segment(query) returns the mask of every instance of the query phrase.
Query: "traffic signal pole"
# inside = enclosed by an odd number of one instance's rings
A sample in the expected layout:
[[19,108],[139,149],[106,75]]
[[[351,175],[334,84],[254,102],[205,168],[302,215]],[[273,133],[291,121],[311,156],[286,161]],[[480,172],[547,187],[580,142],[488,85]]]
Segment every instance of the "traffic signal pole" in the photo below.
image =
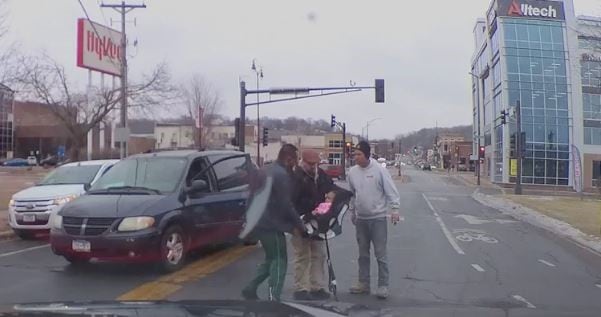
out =
[[342,123],[342,141],[343,149],[341,161],[342,167],[341,181],[346,179],[346,157],[347,153],[346,136],[346,123]]
[[516,127],[517,132],[516,135],[516,145],[517,169],[516,182],[514,190],[514,195],[521,195],[522,193],[521,177],[522,173],[521,171],[522,163],[522,148],[525,144],[522,144],[521,119],[521,107],[519,99],[516,103],[516,108],[515,112],[516,116]]
[[[250,94],[256,94],[283,95],[283,94],[294,95],[294,97],[260,101],[261,105],[278,102],[296,100],[317,97],[363,91],[361,90],[375,89],[375,103],[385,103],[384,83],[384,79],[375,79],[375,86],[354,86],[305,88],[281,88],[249,90],[246,89],[246,83],[240,80],[240,120],[238,137],[239,147],[239,151],[245,152],[245,141],[246,109],[247,106],[259,105],[259,102],[253,103],[246,103],[246,96]],[[320,92],[316,94],[311,94],[311,92]]]

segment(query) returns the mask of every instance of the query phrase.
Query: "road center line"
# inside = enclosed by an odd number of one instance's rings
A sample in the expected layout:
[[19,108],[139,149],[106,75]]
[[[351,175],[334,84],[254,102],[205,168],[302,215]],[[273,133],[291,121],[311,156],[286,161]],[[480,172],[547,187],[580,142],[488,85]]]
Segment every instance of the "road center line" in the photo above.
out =
[[44,248],[49,246],[49,244],[44,244],[46,245],[43,245],[27,248],[14,251],[1,254],[0,253],[0,258],[6,257],[34,250]]
[[237,246],[232,248],[220,251],[202,258],[189,264],[180,270],[161,277],[156,280],[145,283],[119,296],[116,300],[163,300],[179,290],[187,283],[205,277],[234,262],[243,256],[256,249],[256,247],[248,246]]
[[547,261],[540,259],[537,261],[551,267],[556,267],[556,265]]
[[471,265],[476,271],[481,272],[485,272],[485,271],[482,267],[477,264],[471,264]]
[[513,295],[512,297],[517,300],[526,304],[527,308],[534,309],[537,307],[535,306],[523,297],[519,295]]
[[465,253],[459,246],[452,235],[439,215],[431,203],[428,199],[426,195],[422,193],[422,195],[424,199],[427,203],[429,207],[432,211],[444,234],[451,245],[459,255],[465,255]]

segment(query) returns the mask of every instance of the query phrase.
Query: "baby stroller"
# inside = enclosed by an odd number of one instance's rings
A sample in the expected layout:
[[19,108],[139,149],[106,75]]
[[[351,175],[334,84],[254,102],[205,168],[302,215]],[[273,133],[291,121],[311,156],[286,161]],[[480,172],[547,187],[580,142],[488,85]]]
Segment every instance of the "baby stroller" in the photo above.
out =
[[328,213],[321,215],[315,215],[311,213],[304,214],[301,218],[305,224],[308,233],[312,239],[321,240],[325,240],[327,256],[328,276],[328,288],[337,301],[337,284],[335,274],[332,263],[328,240],[334,238],[342,233],[342,225],[344,217],[349,207],[350,200],[353,195],[349,190],[339,189],[334,192],[337,193]]

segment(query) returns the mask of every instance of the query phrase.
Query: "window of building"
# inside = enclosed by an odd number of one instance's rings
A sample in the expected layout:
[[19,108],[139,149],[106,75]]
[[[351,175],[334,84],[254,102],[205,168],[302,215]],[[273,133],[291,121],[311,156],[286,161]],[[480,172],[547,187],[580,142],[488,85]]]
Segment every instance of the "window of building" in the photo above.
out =
[[328,156],[328,163],[330,164],[337,165],[341,165],[342,153],[329,153]]
[[329,145],[328,143],[329,148],[342,148],[342,141],[340,140],[329,140]]

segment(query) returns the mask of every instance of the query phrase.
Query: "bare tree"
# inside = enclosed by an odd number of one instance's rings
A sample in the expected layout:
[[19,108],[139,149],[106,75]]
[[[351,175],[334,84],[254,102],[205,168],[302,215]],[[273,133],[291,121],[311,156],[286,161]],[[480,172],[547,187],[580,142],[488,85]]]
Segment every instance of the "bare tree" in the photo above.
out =
[[[69,156],[73,159],[79,159],[82,146],[85,146],[87,133],[101,122],[106,120],[108,114],[120,107],[120,92],[118,88],[112,88],[96,89],[88,93],[78,90],[70,80],[63,66],[47,56],[31,57],[23,59],[21,65],[24,70],[19,79],[23,94],[27,97],[46,104],[51,112],[61,121],[68,132],[71,142]],[[141,83],[131,83],[128,87],[129,105],[134,112],[147,112],[162,104],[163,98],[167,98],[173,90],[169,83],[169,74],[165,64],[160,64],[150,75],[144,76]]]
[[[200,141],[202,146],[207,146],[208,135],[211,133],[213,126],[213,119],[217,118],[223,104],[221,97],[218,91],[199,74],[194,74],[189,81],[181,85],[180,92],[182,103],[185,109],[185,115],[194,120],[198,120],[199,110],[202,107],[202,112],[200,120],[202,128]],[[194,128],[195,135],[198,136],[198,128]],[[197,147],[199,141],[196,136]]]

